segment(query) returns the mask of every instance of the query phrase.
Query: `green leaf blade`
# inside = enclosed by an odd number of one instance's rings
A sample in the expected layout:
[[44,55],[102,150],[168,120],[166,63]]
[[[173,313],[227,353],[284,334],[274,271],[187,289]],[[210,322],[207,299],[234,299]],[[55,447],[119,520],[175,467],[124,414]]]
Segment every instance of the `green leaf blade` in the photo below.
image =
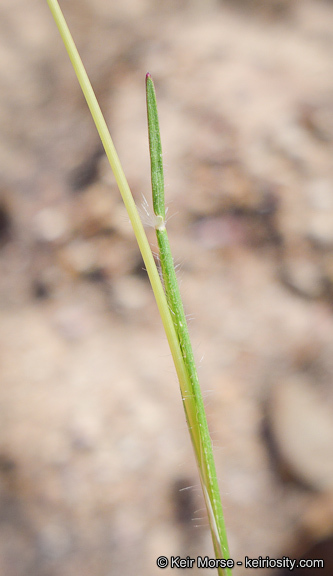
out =
[[[161,146],[156,98],[153,81],[149,73],[146,79],[148,123],[151,164],[151,175],[154,211],[158,219],[155,225],[162,274],[165,292],[172,319],[177,336],[187,377],[186,387],[180,382],[185,413],[198,467],[208,515],[214,549],[217,558],[228,560],[230,557],[219,489],[211,441],[193,351],[182,301],[179,288],[164,218],[165,214],[164,193],[159,183],[164,182]],[[231,569],[218,567],[218,574],[226,576],[231,576]]]
[[153,195],[153,207],[155,215],[162,218],[163,223],[165,220],[164,180],[163,168],[162,151],[159,126],[159,121],[157,111],[156,97],[154,85],[151,75],[147,72],[146,79],[147,110],[149,133],[149,141],[151,165],[151,176]]

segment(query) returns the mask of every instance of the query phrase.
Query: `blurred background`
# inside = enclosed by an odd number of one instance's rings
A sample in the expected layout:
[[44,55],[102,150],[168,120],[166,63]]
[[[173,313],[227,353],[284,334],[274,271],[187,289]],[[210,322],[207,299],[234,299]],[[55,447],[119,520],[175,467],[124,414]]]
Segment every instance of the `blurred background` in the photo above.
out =
[[[194,344],[216,458],[232,558],[243,561],[245,556],[325,558],[325,574],[332,574],[333,507],[333,4],[327,0],[170,0],[166,3],[152,0],[63,0],[61,4],[101,105],[138,206],[151,197],[144,82],[147,70],[153,75],[157,91],[164,156],[170,236]],[[8,576],[153,576],[160,572],[155,563],[158,555],[213,556],[212,547],[174,369],[146,273],[116,185],[46,1],[1,0],[0,17],[0,574]],[[154,231],[148,221],[147,233],[155,250]],[[242,567],[234,571],[240,576],[248,572]],[[209,569],[188,573],[212,574]]]

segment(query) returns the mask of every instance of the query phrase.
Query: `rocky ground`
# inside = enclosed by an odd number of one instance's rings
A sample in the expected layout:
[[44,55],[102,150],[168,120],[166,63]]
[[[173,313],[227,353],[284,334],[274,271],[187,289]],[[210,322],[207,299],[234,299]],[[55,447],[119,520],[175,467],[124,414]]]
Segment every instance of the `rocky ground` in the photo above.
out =
[[[149,197],[150,181],[143,77],[149,69],[156,82],[163,142],[170,235],[187,312],[194,317],[191,328],[209,420],[233,558],[298,556],[325,557],[325,574],[332,574],[333,502],[333,32],[333,4],[328,1],[183,1],[124,0],[120,3],[101,0],[64,0],[61,4],[104,111],[137,204]],[[213,555],[176,379],[157,310],[123,205],[46,2],[3,0],[0,9],[0,186],[0,573],[9,576],[152,576],[160,572],[155,563],[158,555]],[[188,574],[211,574],[211,570],[188,570]],[[154,247],[154,230],[148,226],[147,233]],[[234,571],[240,576],[249,572],[242,567]]]

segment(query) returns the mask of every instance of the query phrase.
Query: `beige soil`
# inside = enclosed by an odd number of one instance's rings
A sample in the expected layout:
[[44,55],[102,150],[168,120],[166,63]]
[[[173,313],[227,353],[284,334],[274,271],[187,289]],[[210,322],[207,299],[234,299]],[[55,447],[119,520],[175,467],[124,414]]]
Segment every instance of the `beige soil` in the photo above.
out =
[[[179,272],[186,310],[194,319],[190,324],[213,439],[232,558],[293,555],[333,532],[332,478],[328,461],[332,462],[333,366],[333,3],[317,0],[244,2],[123,0],[65,0],[61,3],[101,104],[138,206],[149,196],[150,182],[143,79],[149,70],[156,81],[164,154],[170,237]],[[2,0],[0,11],[0,170],[0,575],[11,576],[151,576],[161,573],[155,564],[158,555],[213,555],[176,378],[156,307],[124,208],[46,2]],[[317,432],[302,442],[304,425],[312,411]],[[188,574],[212,574],[212,570],[190,570]],[[306,465],[315,454],[315,471]],[[284,382],[297,382],[290,393]],[[242,567],[234,571],[240,576],[249,572]],[[162,575],[171,576],[176,570],[165,569]],[[146,229],[154,246],[154,232]]]

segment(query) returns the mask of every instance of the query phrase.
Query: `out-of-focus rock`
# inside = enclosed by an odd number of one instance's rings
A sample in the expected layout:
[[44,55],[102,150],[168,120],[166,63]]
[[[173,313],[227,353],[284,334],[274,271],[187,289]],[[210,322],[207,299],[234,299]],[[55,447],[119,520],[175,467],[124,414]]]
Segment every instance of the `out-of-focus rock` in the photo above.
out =
[[313,209],[321,211],[332,210],[333,208],[333,183],[330,179],[326,178],[318,178],[310,181],[306,188],[306,193],[308,200],[310,204]]
[[119,308],[133,312],[144,308],[147,303],[150,302],[150,289],[148,288],[148,284],[139,278],[131,275],[132,276],[123,276],[112,283],[112,300]]
[[312,258],[306,257],[309,256],[305,253],[297,256],[291,254],[286,257],[283,262],[280,269],[280,276],[283,283],[295,293],[306,298],[319,298],[324,294],[325,284],[324,279],[319,262]]
[[40,241],[45,242],[56,242],[65,239],[69,231],[69,224],[67,216],[62,210],[55,207],[47,207],[42,209],[36,214],[34,224],[34,230],[36,238]]
[[333,246],[333,210],[328,212],[321,212],[313,213],[310,218],[308,229],[308,235],[311,240],[320,247],[324,248],[328,248]]
[[269,404],[269,418],[271,430],[281,459],[291,475],[312,488],[321,491],[328,491],[333,490],[333,404],[328,392],[306,377],[300,375],[291,377],[275,385],[272,391]]
[[97,255],[93,243],[82,239],[78,239],[65,246],[63,250],[59,252],[59,261],[63,267],[75,276],[80,275],[87,275],[95,270],[97,266]]
[[325,538],[333,534],[333,492],[315,495],[306,508],[302,517],[302,530],[313,539],[317,540],[317,541]]
[[329,143],[333,141],[333,106],[332,101],[327,101],[320,105],[305,103],[301,106],[300,116],[300,120],[304,127],[315,137],[321,141]]
[[115,229],[116,223],[116,216],[115,211],[118,198],[108,186],[99,183],[91,186],[75,198],[73,209],[73,227],[76,232],[86,237],[90,237],[99,234],[106,234]]

